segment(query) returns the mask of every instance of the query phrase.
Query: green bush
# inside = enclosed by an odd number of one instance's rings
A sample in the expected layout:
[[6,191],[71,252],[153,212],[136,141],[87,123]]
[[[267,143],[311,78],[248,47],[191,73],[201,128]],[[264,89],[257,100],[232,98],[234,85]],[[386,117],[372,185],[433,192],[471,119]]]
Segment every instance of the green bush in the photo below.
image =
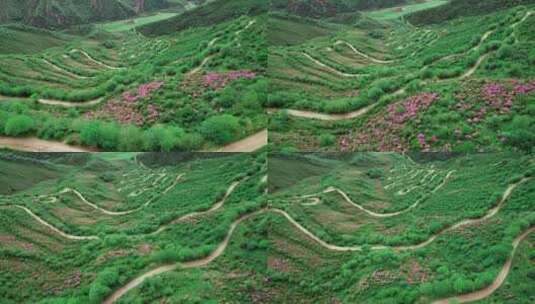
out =
[[231,142],[236,138],[239,128],[240,128],[239,119],[231,115],[227,114],[215,116],[209,118],[202,123],[201,128],[201,133],[208,139],[218,144],[225,144]]
[[4,134],[11,136],[18,136],[26,134],[32,131],[35,124],[32,118],[28,116],[24,115],[17,115],[11,117],[7,119],[4,129]]
[[319,136],[320,145],[323,147],[331,146],[335,143],[336,139],[337,138],[333,135],[329,134],[323,134]]

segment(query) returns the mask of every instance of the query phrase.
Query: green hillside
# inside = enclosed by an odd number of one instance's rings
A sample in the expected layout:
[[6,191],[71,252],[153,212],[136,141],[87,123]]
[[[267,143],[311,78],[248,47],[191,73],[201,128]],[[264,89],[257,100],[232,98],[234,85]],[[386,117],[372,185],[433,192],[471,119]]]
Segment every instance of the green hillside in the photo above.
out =
[[168,34],[189,28],[198,27],[210,26],[233,19],[237,18],[244,15],[255,16],[262,14],[267,13],[268,9],[268,3],[263,0],[234,0],[232,1],[212,1],[196,8],[185,12],[175,17],[140,27],[138,30],[145,35],[150,36],[155,36]]
[[38,27],[53,28],[62,28],[78,24],[84,24],[104,20],[123,19],[128,18],[147,11],[169,7],[171,5],[165,0],[69,0],[5,0],[0,5],[0,23],[11,22],[22,22],[26,24]]
[[[220,280],[225,277],[214,273],[242,272],[254,274],[248,281],[249,287],[261,290],[269,275],[265,270],[263,236],[267,226],[265,215],[260,212],[265,204],[262,194],[266,186],[262,179],[265,175],[265,154],[233,154],[217,157],[200,154],[188,160],[178,156],[172,164],[147,166],[129,154],[116,153],[103,157],[98,154],[88,155],[86,161],[73,164],[68,157],[54,159],[42,164],[47,159],[36,155],[0,153],[0,300],[1,304],[30,303],[48,304],[53,303],[110,303],[109,298],[130,281],[156,269],[174,264],[177,269],[169,269],[122,295],[117,303],[155,303],[168,301],[177,303],[204,302],[248,303],[251,298],[249,292],[243,290],[240,278]],[[31,165],[35,166],[34,174],[29,174]]]
[[[272,118],[270,122],[270,141],[277,150],[326,151],[482,151],[513,150],[531,151],[535,143],[533,110],[535,69],[534,36],[531,30],[535,21],[535,5],[496,10],[484,16],[463,16],[444,22],[417,27],[405,21],[404,12],[425,8],[411,4],[394,9],[349,13],[339,17],[313,19],[279,12],[270,14],[270,43],[268,73],[270,81],[269,105]],[[441,4],[432,11],[447,11],[450,5],[435,1],[426,4]]]
[[414,13],[408,17],[408,20],[415,25],[420,25],[438,23],[464,16],[470,16],[494,13],[498,11],[520,5],[524,5],[535,4],[535,0],[487,0],[483,1],[477,0],[451,0],[449,3],[443,6]]
[[329,1],[315,0],[273,0],[271,3],[271,10],[276,11],[284,11],[293,14],[305,17],[321,18],[322,17],[331,17],[339,14],[358,11],[377,9],[399,5],[410,2],[406,0],[333,0]]

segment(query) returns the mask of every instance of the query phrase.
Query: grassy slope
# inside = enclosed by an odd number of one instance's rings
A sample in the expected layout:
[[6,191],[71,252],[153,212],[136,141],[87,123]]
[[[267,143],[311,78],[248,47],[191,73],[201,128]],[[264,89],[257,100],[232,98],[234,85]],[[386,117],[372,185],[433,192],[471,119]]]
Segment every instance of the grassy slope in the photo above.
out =
[[[511,32],[511,25],[521,20],[532,7],[520,7],[507,10],[499,11],[484,18],[474,17],[464,17],[440,25],[416,28],[399,21],[376,23],[367,20],[351,25],[335,24],[340,29],[333,34],[314,38],[300,44],[287,47],[271,46],[269,73],[272,81],[271,107],[306,109],[317,112],[344,113],[364,108],[371,104],[377,105],[361,118],[343,120],[336,122],[322,122],[309,119],[292,118],[282,113],[273,116],[271,137],[278,147],[293,145],[302,150],[320,149],[321,135],[326,149],[339,150],[340,146],[335,145],[343,139],[340,134],[360,134],[379,127],[377,122],[366,125],[366,121],[383,118],[389,105],[425,91],[440,91],[442,101],[433,105],[429,115],[422,114],[422,124],[412,119],[408,124],[419,125],[419,130],[410,127],[401,132],[408,140],[406,149],[418,149],[417,134],[432,132],[439,138],[446,133],[450,135],[441,137],[459,151],[474,151],[480,149],[503,149],[503,141],[489,123],[494,112],[483,121],[475,123],[465,130],[481,130],[482,138],[466,138],[457,144],[450,142],[453,137],[448,129],[463,129],[469,117],[476,114],[471,111],[461,113],[449,106],[445,100],[457,100],[459,88],[474,100],[481,97],[482,86],[491,81],[506,84],[508,79],[513,78],[525,83],[533,79],[533,69],[526,68],[534,55],[529,51],[532,38],[526,31],[532,22],[533,16],[526,19]],[[512,118],[520,116],[524,117],[530,112],[528,104],[533,95],[519,96],[501,128],[512,130],[508,125]],[[361,52],[373,58],[387,61],[378,63],[357,54],[344,44],[334,45],[337,40],[348,41]],[[368,145],[364,142],[357,142],[349,149],[378,150],[378,146]],[[458,78],[470,70],[481,56],[481,63],[470,77]],[[303,51],[328,67],[322,67],[302,55]],[[313,27],[304,20],[299,25],[304,33]],[[369,75],[360,77],[342,77],[338,72]],[[525,148],[518,141],[511,139],[505,144]],[[532,142],[533,136],[522,136],[526,142]],[[491,35],[487,35],[485,41],[480,38],[491,30]],[[378,140],[383,136],[370,136]],[[272,24],[280,21],[272,18]],[[529,127],[523,127],[529,134]],[[396,91],[402,87],[406,91]],[[358,129],[351,132],[347,129]]]
[[[336,301],[346,303],[429,303],[433,299],[464,293],[487,286],[492,282],[510,252],[510,241],[529,225],[523,222],[529,218],[534,219],[533,198],[534,181],[530,181],[516,189],[495,217],[481,223],[460,228],[442,235],[434,242],[420,250],[400,252],[390,250],[368,251],[346,253],[326,250],[299,232],[282,217],[275,218],[271,237],[274,247],[270,248],[268,260],[274,261],[268,266],[278,278],[273,287],[280,290],[281,301],[291,302],[306,298],[310,303]],[[401,173],[390,173],[389,169],[413,168],[423,165],[450,170],[457,168],[458,172],[433,198],[410,212],[413,216],[402,216],[378,220],[373,224],[363,219],[369,217],[343,201],[339,196],[322,197],[321,204],[313,206],[300,206],[307,201],[298,199],[299,195],[319,192],[317,179],[326,187],[333,181],[329,176],[334,177],[338,186],[346,185],[357,192],[377,191],[373,187],[369,188],[357,172],[368,170],[360,153],[353,161],[339,164],[336,174],[332,171],[320,178],[297,179],[293,186],[275,195],[272,199],[274,207],[286,209],[302,225],[321,238],[333,244],[343,245],[351,242],[351,235],[362,234],[361,244],[385,243],[389,240],[400,241],[415,238],[409,243],[417,243],[428,238],[417,235],[429,232],[428,224],[434,225],[450,216],[456,217],[450,224],[468,217],[478,217],[494,205],[488,199],[498,187],[502,190],[530,161],[530,157],[507,154],[470,155],[420,162],[415,158],[417,164],[401,159],[383,158],[384,174],[380,179],[384,186],[387,178]],[[491,299],[481,302],[516,303],[529,303],[533,296],[533,291],[529,287],[533,270],[531,259],[526,257],[526,248],[531,246],[528,238],[515,259],[508,281],[518,285],[505,284]],[[377,198],[354,198],[358,204],[364,204]],[[474,178],[469,175],[481,177],[471,187]],[[372,228],[381,230],[374,238]],[[493,186],[496,180],[500,180],[500,187]],[[391,202],[397,204],[402,197],[398,197]]]
[[416,25],[421,25],[437,23],[464,16],[472,16],[493,13],[497,11],[520,5],[525,5],[534,4],[535,0],[491,0],[487,1],[469,0],[453,0],[449,3],[442,7],[438,7],[423,11],[417,12],[408,17],[408,20]]
[[4,26],[0,26],[0,41],[9,41],[9,43],[2,43],[0,46],[0,54],[30,54],[37,53],[49,48],[65,45],[72,37],[40,29],[15,25]]
[[268,7],[266,1],[256,0],[242,0],[228,1],[216,0],[186,12],[176,17],[165,20],[140,27],[139,31],[145,35],[154,36],[168,34],[193,27],[204,26],[209,26],[233,19],[243,15],[247,15],[254,16],[266,13]]
[[[9,197],[0,196],[0,205],[17,203],[26,206],[48,222],[71,234],[92,235],[99,234],[104,240],[88,242],[68,241],[38,224],[25,213],[13,208],[2,208],[0,226],[0,252],[1,258],[0,279],[2,283],[2,303],[79,301],[85,303],[100,303],[106,295],[138,274],[162,264],[193,259],[207,255],[219,244],[228,230],[230,223],[243,214],[257,210],[262,203],[258,194],[264,192],[260,179],[265,173],[265,155],[230,155],[226,157],[208,158],[201,156],[193,160],[147,169],[140,167],[124,154],[113,156],[91,156],[85,164],[69,165],[57,159],[56,163],[61,164],[64,174],[61,179],[51,183],[37,183],[22,193]],[[238,279],[223,281],[229,270],[254,274],[250,281],[254,288],[262,288],[261,282],[265,279],[261,251],[261,239],[267,223],[259,216],[250,219],[238,227],[224,256],[206,270],[191,270],[189,275],[182,276],[183,270],[155,278],[128,295],[124,301],[130,304],[130,295],[147,302],[168,299],[198,298],[202,300],[248,301],[251,296],[249,292],[241,290]],[[89,207],[74,196],[67,194],[52,205],[47,198],[37,199],[37,195],[56,192],[66,186],[75,187],[100,207],[113,209],[138,206],[154,195],[159,197],[154,203],[140,211],[127,216],[108,216]],[[205,211],[220,199],[232,182],[238,180],[243,180],[219,211],[192,219],[197,223],[176,223],[156,236],[143,235],[182,215],[195,211]],[[165,195],[161,190],[171,184],[178,173],[185,173],[183,179]],[[136,197],[128,195],[146,187],[150,189]],[[238,256],[252,261],[243,265],[235,261]],[[24,169],[20,164],[10,163],[16,169]],[[197,293],[204,286],[211,292]],[[13,293],[12,284],[19,286],[18,291]],[[185,287],[178,290],[172,288],[175,284]],[[169,174],[162,179],[155,179],[163,173]],[[155,285],[164,293],[150,288]],[[212,287],[224,284],[224,289]],[[80,270],[83,274],[73,279]],[[171,282],[163,278],[174,277]],[[48,292],[52,287],[54,294]],[[17,266],[18,272],[12,271]],[[199,283],[202,276],[204,283]]]

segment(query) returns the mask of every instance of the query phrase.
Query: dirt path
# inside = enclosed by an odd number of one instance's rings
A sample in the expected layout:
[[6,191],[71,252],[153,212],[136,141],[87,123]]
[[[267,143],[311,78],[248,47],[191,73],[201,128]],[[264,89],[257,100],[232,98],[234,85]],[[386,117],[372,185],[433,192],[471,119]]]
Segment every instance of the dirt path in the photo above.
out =
[[206,57],[205,57],[199,65],[195,68],[189,71],[186,75],[193,75],[201,71],[205,64],[214,57],[214,55],[210,55]]
[[92,57],[86,52],[80,49],[73,49],[72,48],[71,53],[78,52],[85,56],[87,58],[94,63],[98,65],[100,65],[109,69],[118,70],[124,69],[125,68],[111,66],[105,63],[95,59]]
[[[94,209],[108,215],[115,216],[125,215],[133,213],[139,211],[144,208],[150,205],[156,198],[155,196],[144,203],[144,204],[137,208],[125,211],[111,211],[103,208],[87,200],[81,193],[74,189],[70,188],[66,188],[61,191],[57,194],[64,194],[70,192],[74,194],[81,200],[86,204],[90,206]],[[166,194],[170,190],[178,183],[185,174],[179,174],[173,183],[162,192],[162,194]]]
[[253,152],[258,150],[267,145],[268,141],[268,133],[267,128],[261,131],[248,137],[236,142],[232,143],[221,148],[215,151],[218,152],[224,153],[241,152]]
[[321,202],[320,198],[316,197],[303,197],[303,198],[308,200],[311,202],[305,203],[301,203],[302,206],[315,206],[320,204]]
[[44,62],[52,68],[57,71],[65,74],[73,78],[82,79],[87,79],[91,77],[83,76],[79,75],[65,69],[53,63],[48,60],[43,58],[43,62]]
[[458,78],[459,79],[465,79],[473,75],[482,63],[489,55],[489,53],[483,55],[477,60],[476,64]]
[[86,107],[90,107],[99,104],[105,99],[102,97],[99,98],[82,102],[73,102],[57,100],[49,99],[38,99],[38,102],[41,104],[54,106],[58,106],[67,108]]
[[[200,72],[203,67],[205,66],[208,61],[215,57],[215,53],[204,58],[200,64],[195,68],[186,73],[186,75],[190,75],[190,76]],[[253,20],[249,22],[249,24],[242,29],[235,32],[235,35],[239,35],[242,32],[247,29],[251,26],[257,21]],[[217,37],[213,39],[208,43],[208,48],[214,46],[216,42],[221,38]],[[178,60],[174,62],[177,62],[181,59]]]
[[250,20],[248,24],[243,28],[242,29],[235,32],[235,35],[238,36],[243,32],[248,29],[254,24],[256,23],[256,20],[254,19],[252,20]]
[[202,267],[209,264],[224,253],[235,230],[240,223],[258,214],[265,212],[265,210],[261,210],[259,211],[242,216],[232,223],[223,242],[209,255],[204,258],[187,262],[161,266],[137,277],[124,286],[118,289],[105,300],[102,304],[110,304],[114,303],[131,290],[139,286],[147,279],[163,273],[179,269],[185,269]]
[[[287,109],[288,113],[293,116],[297,117],[322,120],[327,121],[331,121],[352,119],[358,117],[366,112],[362,113],[358,111],[349,112],[344,114],[329,114],[318,112],[302,110],[297,110]],[[475,65],[459,76],[436,81],[436,82],[449,81],[455,79],[465,79],[473,75],[484,61],[491,53],[480,55]],[[363,75],[346,74],[332,68],[318,61],[307,54],[302,54],[317,64],[343,76],[348,77],[362,76]],[[340,40],[335,43],[338,44],[346,44],[359,54],[373,61],[372,57],[360,52],[349,43]],[[468,52],[481,46],[494,31],[487,31],[482,37],[478,45],[470,50]],[[534,10],[527,13],[522,19],[511,25],[512,29],[525,21],[530,15],[535,14]],[[393,96],[405,93],[405,88],[401,88],[390,95]],[[463,54],[453,54],[440,59],[442,60],[451,56],[458,56]],[[422,67],[421,70],[426,69],[431,63]],[[381,61],[374,61],[380,63],[391,63],[387,61],[379,62]],[[422,85],[426,85],[428,83],[423,81]]]
[[527,236],[535,231],[535,227],[531,227],[516,238],[512,243],[513,249],[510,255],[506,261],[500,272],[492,284],[485,288],[481,290],[466,294],[458,296],[443,299],[432,302],[434,304],[462,303],[471,302],[481,300],[488,297],[494,293],[503,284],[507,277],[511,268],[514,256],[519,245]]
[[0,148],[7,148],[15,150],[30,152],[92,152],[96,151],[88,148],[83,148],[81,147],[68,145],[64,143],[53,141],[42,140],[34,137],[22,138],[18,138],[4,137],[0,136]]
[[374,104],[371,105],[366,107],[358,110],[346,113],[340,114],[327,114],[318,112],[303,110],[296,110],[290,109],[286,110],[289,115],[297,117],[328,121],[347,120],[356,118],[361,116],[366,113],[376,105]]
[[[504,203],[509,197],[514,189],[519,185],[529,180],[525,178],[519,182],[511,185],[504,192],[500,201],[497,206],[487,211],[486,215],[480,218],[464,220],[438,232],[430,237],[429,239],[421,243],[415,245],[401,246],[396,246],[376,245],[369,247],[372,250],[392,249],[398,251],[416,250],[425,247],[431,243],[442,234],[456,229],[460,227],[476,224],[484,221],[494,216],[502,207]],[[280,209],[271,209],[269,210],[284,216],[296,228],[323,247],[335,251],[362,251],[364,246],[357,245],[355,246],[340,246],[327,243],[302,226],[285,211]]]
[[151,235],[155,235],[160,233],[164,231],[171,226],[195,217],[202,216],[212,213],[216,211],[222,207],[228,198],[232,193],[235,189],[241,182],[235,182],[230,185],[225,194],[224,197],[215,204],[209,209],[205,211],[197,212],[193,212],[180,217],[172,221],[168,224],[162,226],[155,231],[149,234]]
[[346,41],[340,40],[339,40],[335,42],[335,45],[345,44],[347,46],[355,53],[372,61],[376,63],[385,64],[387,64],[395,62],[395,60],[381,60],[370,56],[366,54],[361,52],[353,46],[353,45]]
[[[328,121],[348,120],[357,118],[365,114],[370,110],[374,108],[378,103],[374,103],[361,109],[346,113],[336,114],[332,114],[310,111],[306,110],[286,109],[282,109],[279,110],[285,111],[290,115],[295,117]],[[400,95],[405,93],[405,88],[401,88],[390,94],[393,96]],[[272,109],[271,108],[270,112],[276,112],[280,109]]]
[[60,230],[49,223],[42,219],[31,211],[31,210],[23,206],[17,205],[9,205],[11,206],[20,209],[24,211],[37,221],[44,226],[45,226],[53,231],[57,234],[67,239],[74,240],[98,240],[101,239],[97,236],[79,236],[68,234]]
[[[339,189],[334,187],[329,187],[322,193],[328,193],[335,192],[342,196],[345,201],[356,207],[362,211],[373,217],[384,218],[397,216],[405,213],[417,207],[421,202],[427,198],[427,195],[417,200],[410,206],[400,211],[389,213],[378,213],[370,210],[359,204],[352,201],[346,193]],[[432,190],[431,193],[434,193],[444,186],[447,182],[450,177],[455,171],[453,170],[448,172],[443,181]]]
[[342,72],[319,61],[308,54],[304,52],[301,54],[313,62],[317,65],[322,67],[338,75],[345,77],[359,77],[367,75],[368,74],[351,74]]

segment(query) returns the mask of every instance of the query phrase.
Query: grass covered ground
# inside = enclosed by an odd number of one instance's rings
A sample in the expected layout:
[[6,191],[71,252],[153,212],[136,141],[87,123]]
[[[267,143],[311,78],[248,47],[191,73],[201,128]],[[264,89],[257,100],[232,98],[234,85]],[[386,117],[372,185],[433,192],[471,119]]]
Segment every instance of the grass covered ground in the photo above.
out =
[[[0,165],[8,179],[1,181],[0,194],[0,274],[2,303],[102,303],[136,277],[163,266],[175,265],[176,269],[149,279],[118,298],[120,303],[169,301],[174,302],[194,301],[203,302],[248,302],[263,291],[266,278],[263,234],[267,227],[266,219],[260,211],[265,203],[262,196],[267,185],[263,178],[267,172],[265,154],[166,154],[166,164],[150,155],[55,154],[27,154],[2,152]],[[20,177],[29,165],[35,168],[34,174],[22,184]],[[248,280],[248,288],[243,288],[243,279]],[[198,264],[207,265],[199,269]]]
[[[278,295],[275,301],[309,303],[327,302],[342,303],[457,303],[459,299],[479,299],[478,303],[531,303],[535,295],[529,286],[533,283],[534,262],[530,250],[533,246],[534,208],[533,157],[515,153],[485,154],[463,154],[415,153],[408,156],[392,153],[368,153],[316,154],[283,154],[270,157],[269,177],[274,180],[282,178],[295,181],[287,182],[270,193],[271,210],[283,210],[272,215],[273,228],[269,236],[271,244],[268,255],[268,267],[275,279],[273,287]],[[311,173],[305,178],[300,171],[309,171],[321,164],[324,173]],[[498,281],[498,274],[511,259],[511,266]],[[327,191],[332,186],[344,193]],[[284,169],[290,167],[286,162],[293,162],[292,170]]]
[[[271,29],[288,28],[269,32],[270,41],[268,76],[270,80],[270,141],[276,151],[466,151],[531,150],[534,143],[532,106],[534,98],[533,36],[529,30],[535,20],[534,7],[529,5],[497,10],[483,15],[452,18],[447,21],[430,25],[414,26],[402,18],[389,18],[389,14],[411,10],[412,6],[373,11],[348,13],[314,19],[297,16],[282,10],[271,12],[269,22]],[[433,1],[418,5],[438,4]],[[441,5],[432,9],[440,12]]]

